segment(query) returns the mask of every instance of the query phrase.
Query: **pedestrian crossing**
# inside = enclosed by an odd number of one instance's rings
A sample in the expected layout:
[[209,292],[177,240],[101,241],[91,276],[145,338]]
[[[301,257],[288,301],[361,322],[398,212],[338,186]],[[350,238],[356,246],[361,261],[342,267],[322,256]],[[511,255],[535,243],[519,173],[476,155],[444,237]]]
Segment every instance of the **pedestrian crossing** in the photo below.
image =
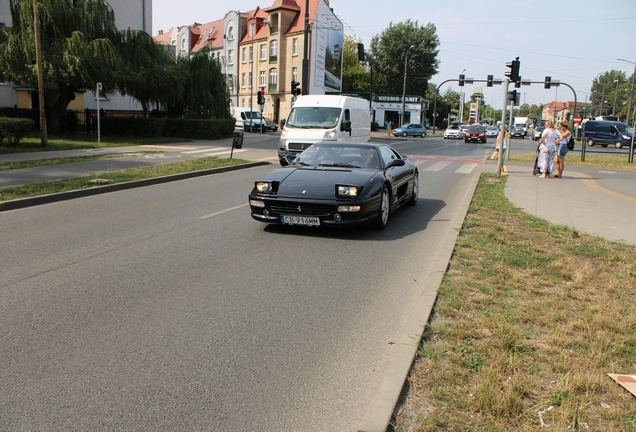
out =
[[[231,154],[232,149],[227,147],[210,147],[212,148],[207,148],[194,150],[184,151],[180,153],[191,155],[206,156],[212,157],[213,156],[218,156],[227,154]],[[243,152],[248,151],[245,149],[234,149],[234,154]]]
[[438,172],[446,168],[452,169],[457,174],[471,174],[478,166],[482,164],[482,160],[466,159],[423,158],[415,157],[410,157],[418,167],[421,172]]

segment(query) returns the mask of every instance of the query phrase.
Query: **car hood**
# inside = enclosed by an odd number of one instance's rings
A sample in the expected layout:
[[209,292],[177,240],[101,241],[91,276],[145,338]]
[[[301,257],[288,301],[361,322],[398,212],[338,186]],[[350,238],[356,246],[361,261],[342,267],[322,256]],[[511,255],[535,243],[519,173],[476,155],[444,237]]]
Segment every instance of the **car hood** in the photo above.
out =
[[335,185],[338,184],[363,187],[373,176],[377,174],[376,170],[331,168],[323,167],[303,167],[301,168],[283,168],[272,171],[265,176],[262,180],[278,181],[279,183],[277,196],[282,197],[306,198],[315,199],[333,199],[335,195]]

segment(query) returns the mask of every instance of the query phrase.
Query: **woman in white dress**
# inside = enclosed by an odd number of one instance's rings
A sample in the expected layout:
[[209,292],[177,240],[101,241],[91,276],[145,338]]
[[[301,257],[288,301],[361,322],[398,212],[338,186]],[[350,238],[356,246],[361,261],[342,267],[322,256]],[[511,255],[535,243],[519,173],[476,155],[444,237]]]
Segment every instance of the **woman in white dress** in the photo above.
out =
[[538,160],[537,165],[541,174],[540,178],[544,178],[548,175],[553,175],[555,171],[554,159],[555,151],[555,140],[559,137],[559,132],[555,129],[552,121],[548,120],[546,123],[546,127],[542,134],[540,142]]

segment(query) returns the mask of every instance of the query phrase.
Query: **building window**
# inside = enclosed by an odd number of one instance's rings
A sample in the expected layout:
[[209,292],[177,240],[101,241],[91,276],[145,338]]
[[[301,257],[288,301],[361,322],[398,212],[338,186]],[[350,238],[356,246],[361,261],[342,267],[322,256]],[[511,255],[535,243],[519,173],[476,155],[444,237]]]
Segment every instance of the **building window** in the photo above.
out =
[[234,63],[234,53],[232,49],[228,50],[228,63],[229,65],[233,65]]
[[186,39],[184,36],[181,41],[181,50],[182,54],[186,54]]
[[266,86],[267,81],[266,80],[266,71],[260,71],[259,74],[259,87],[263,87]]
[[242,63],[246,63],[247,61],[247,51],[246,47],[243,47],[241,50],[241,61]]
[[277,83],[277,70],[276,68],[272,68],[269,72],[269,84],[268,88],[269,92],[274,92],[276,91]]
[[230,75],[227,75],[228,89],[231,91],[235,90],[234,89],[234,77],[232,74],[228,74]]
[[252,62],[253,62],[254,58],[253,57],[253,45],[249,47],[249,61]]
[[278,49],[278,41],[274,40],[270,42],[270,62],[274,62],[277,61]]
[[255,34],[255,24],[253,23],[251,24],[250,25],[250,36],[252,36],[252,38]]
[[298,74],[297,67],[293,67],[292,70],[291,74],[292,76],[292,81],[298,81]]
[[246,73],[242,73],[241,76],[241,87],[244,88],[246,87]]
[[252,72],[250,70],[249,75],[249,87],[252,88],[253,78]]
[[260,47],[260,60],[266,60],[267,51],[266,46],[266,44],[261,44]]
[[234,40],[234,29],[231,25],[228,30],[228,40]]
[[244,97],[241,101],[241,106],[244,107],[245,107],[245,101]]
[[292,54],[293,56],[297,56],[298,54],[298,38],[293,38],[292,43]]

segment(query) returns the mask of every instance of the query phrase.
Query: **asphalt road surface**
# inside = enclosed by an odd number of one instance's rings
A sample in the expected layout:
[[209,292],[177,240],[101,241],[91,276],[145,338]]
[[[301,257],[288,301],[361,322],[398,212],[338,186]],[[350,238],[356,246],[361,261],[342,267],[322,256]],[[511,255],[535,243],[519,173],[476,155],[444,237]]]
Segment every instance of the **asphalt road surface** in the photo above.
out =
[[383,376],[429,274],[446,270],[433,266],[444,244],[454,243],[484,155],[492,153],[495,144],[467,144],[428,138],[391,140],[397,149],[413,157],[420,169],[420,201],[393,214],[386,229],[326,230],[263,225],[251,219],[246,197],[254,182],[278,164],[0,213],[1,250],[0,257],[0,430],[98,430],[355,431]]

